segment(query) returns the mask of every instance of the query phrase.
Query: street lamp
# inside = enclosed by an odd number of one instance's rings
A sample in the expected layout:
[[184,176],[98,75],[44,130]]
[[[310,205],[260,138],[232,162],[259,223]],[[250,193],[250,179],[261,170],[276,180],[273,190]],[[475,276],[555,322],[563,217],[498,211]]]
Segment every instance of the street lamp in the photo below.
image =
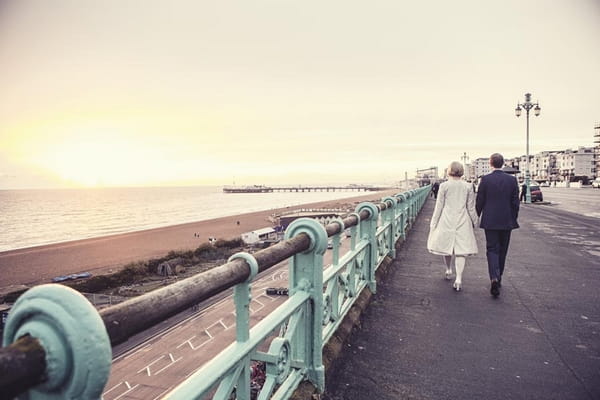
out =
[[541,109],[538,103],[531,103],[531,94],[526,92],[525,97],[525,103],[518,103],[515,110],[515,114],[518,118],[521,114],[522,109],[526,110],[527,123],[526,126],[526,168],[525,175],[526,195],[525,200],[527,204],[531,203],[530,178],[530,171],[529,148],[529,111],[533,108],[535,116],[539,116]]

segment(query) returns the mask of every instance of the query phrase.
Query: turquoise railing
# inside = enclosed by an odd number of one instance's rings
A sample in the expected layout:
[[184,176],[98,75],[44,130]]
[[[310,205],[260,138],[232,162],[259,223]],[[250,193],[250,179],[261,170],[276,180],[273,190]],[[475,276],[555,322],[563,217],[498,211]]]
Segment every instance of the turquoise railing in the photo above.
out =
[[[387,256],[395,257],[395,243],[406,235],[431,190],[428,186],[384,198],[380,204],[360,203],[353,214],[324,226],[309,218],[296,219],[287,229],[283,242],[254,254],[236,253],[226,264],[169,286],[105,309],[99,313],[81,294],[65,286],[53,284],[37,286],[24,293],[13,306],[6,323],[0,355],[0,393],[6,398],[50,399],[74,398],[99,399],[109,376],[112,355],[111,346],[125,341],[130,336],[227,288],[233,287],[236,312],[236,341],[167,394],[164,398],[185,400],[208,398],[226,400],[233,398],[247,400],[251,398],[251,364],[259,361],[266,364],[266,379],[257,399],[288,399],[302,381],[309,380],[320,393],[324,390],[325,374],[322,358],[323,347],[335,332],[361,292],[365,287],[376,293],[375,272]],[[253,278],[259,273],[289,258],[289,299],[250,329],[249,322],[250,291]],[[351,230],[350,250],[340,257],[340,238],[346,228]],[[329,236],[333,242],[333,263],[325,269],[323,259]]]

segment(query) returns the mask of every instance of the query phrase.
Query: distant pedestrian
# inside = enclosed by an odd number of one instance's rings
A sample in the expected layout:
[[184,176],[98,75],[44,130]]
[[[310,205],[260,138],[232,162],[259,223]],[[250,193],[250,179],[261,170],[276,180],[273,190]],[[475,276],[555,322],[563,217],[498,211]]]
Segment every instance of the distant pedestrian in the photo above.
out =
[[465,168],[461,163],[454,161],[449,166],[447,172],[449,179],[440,185],[435,207],[430,224],[430,230],[427,243],[428,251],[433,254],[442,255],[446,266],[445,278],[450,281],[452,274],[451,262],[454,254],[456,276],[453,287],[456,291],[461,291],[462,285],[462,277],[466,262],[466,257],[478,253],[474,231],[474,227],[477,221],[477,216],[474,205],[475,197],[471,184],[461,180]]
[[503,155],[495,153],[490,156],[490,164],[493,169],[492,172],[482,177],[478,190],[476,200],[476,211],[481,217],[480,227],[485,230],[486,242],[486,252],[491,283],[490,293],[495,297],[499,297],[502,278],[505,268],[505,263],[512,229],[520,228],[517,221],[520,202],[519,197],[519,187],[516,179],[501,170],[504,163]]
[[527,186],[524,182],[522,186],[521,185],[521,190],[519,199],[520,203],[521,201],[526,202],[526,196]]
[[432,194],[435,199],[437,199],[437,195],[439,190],[439,186],[440,186],[438,182],[436,180],[432,186]]

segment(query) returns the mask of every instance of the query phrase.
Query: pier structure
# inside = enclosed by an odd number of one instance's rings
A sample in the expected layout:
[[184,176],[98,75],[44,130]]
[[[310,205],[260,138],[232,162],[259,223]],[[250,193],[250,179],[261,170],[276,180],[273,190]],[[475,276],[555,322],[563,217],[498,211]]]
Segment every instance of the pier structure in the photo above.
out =
[[249,186],[227,186],[223,187],[223,193],[260,193],[283,192],[307,192],[318,191],[322,192],[349,191],[365,192],[370,191],[381,191],[391,189],[387,187],[368,185],[340,185],[336,186],[332,185],[324,186],[276,186],[254,185]]

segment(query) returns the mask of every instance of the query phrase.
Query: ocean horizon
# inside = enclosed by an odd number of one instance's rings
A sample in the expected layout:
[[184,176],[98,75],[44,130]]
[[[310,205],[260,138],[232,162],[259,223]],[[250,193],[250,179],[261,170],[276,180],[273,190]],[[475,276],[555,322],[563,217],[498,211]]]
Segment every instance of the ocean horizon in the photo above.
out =
[[360,196],[368,193],[354,191],[310,192],[237,193],[233,194],[223,193],[222,186],[181,186],[177,187],[133,187],[30,189],[0,190],[0,252],[37,246],[112,235],[206,220],[233,215],[299,205],[301,204]]

